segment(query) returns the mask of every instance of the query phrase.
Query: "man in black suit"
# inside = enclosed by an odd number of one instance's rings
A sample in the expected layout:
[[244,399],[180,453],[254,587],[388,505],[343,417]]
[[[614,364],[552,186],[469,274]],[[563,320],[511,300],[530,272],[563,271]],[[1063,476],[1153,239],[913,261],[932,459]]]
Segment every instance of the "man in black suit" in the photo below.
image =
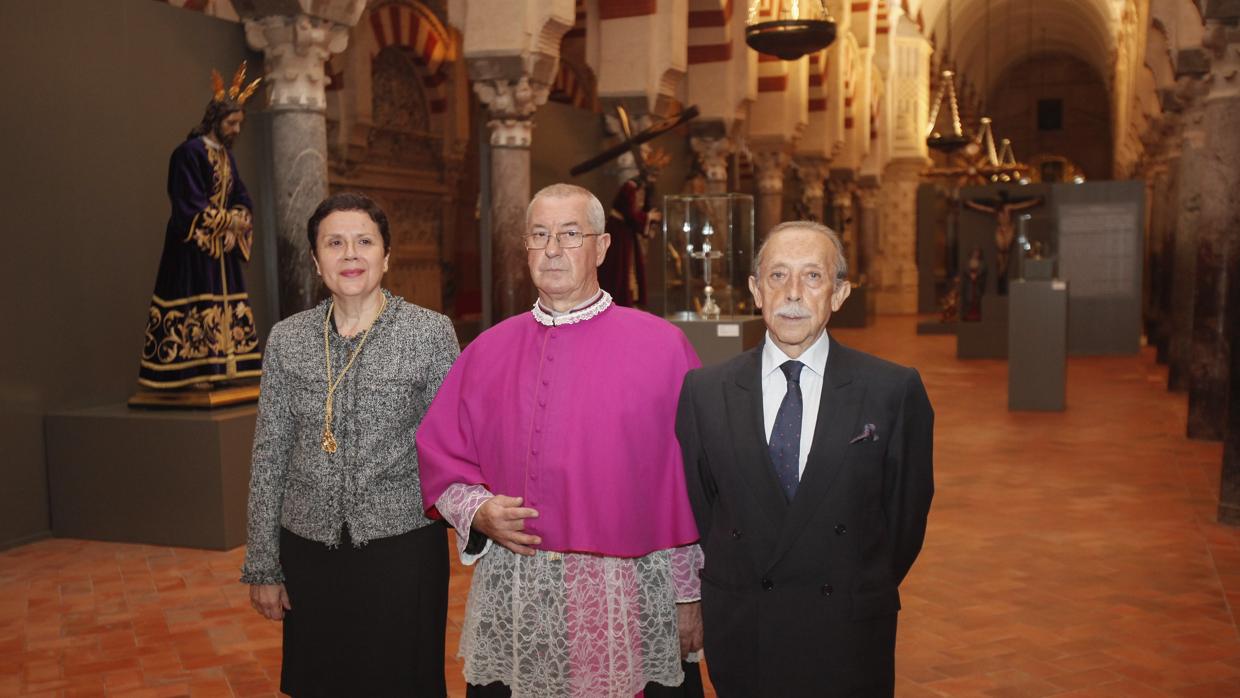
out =
[[711,680],[721,698],[857,696],[893,696],[898,588],[921,549],[932,493],[933,412],[918,372],[840,345],[824,328],[851,292],[840,238],[826,226],[800,221],[776,225],[758,252],[749,285],[767,327],[766,343],[725,363],[690,372],[684,381],[677,420],[689,491],[705,555],[701,576],[705,650]]

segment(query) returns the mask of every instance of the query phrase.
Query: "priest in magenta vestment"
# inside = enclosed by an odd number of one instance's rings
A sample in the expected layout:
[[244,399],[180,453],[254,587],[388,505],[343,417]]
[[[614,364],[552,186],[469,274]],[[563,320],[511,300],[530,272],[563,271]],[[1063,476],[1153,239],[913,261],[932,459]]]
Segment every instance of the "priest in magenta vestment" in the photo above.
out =
[[618,306],[598,286],[597,267],[607,249],[602,206],[586,189],[555,184],[536,195],[527,215],[526,245],[531,273],[540,298],[532,311],[501,322],[470,344],[450,371],[416,435],[425,506],[455,526],[462,562],[476,565],[460,645],[471,696],[574,696],[694,695],[681,692],[683,654],[700,647],[698,535],[687,498],[681,454],[673,427],[682,377],[700,362],[681,331],[654,315]]

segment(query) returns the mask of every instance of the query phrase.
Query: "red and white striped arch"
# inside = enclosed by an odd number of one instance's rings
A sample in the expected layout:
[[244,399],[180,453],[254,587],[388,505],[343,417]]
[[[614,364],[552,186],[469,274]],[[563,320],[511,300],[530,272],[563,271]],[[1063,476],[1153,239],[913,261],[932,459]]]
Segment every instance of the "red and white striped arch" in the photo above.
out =
[[850,35],[842,38],[842,52],[845,57],[843,62],[844,76],[844,124],[845,130],[853,129],[855,125],[855,106],[857,96],[858,70],[860,56],[854,39]]
[[[446,111],[448,100],[446,80],[448,76],[446,65],[456,59],[459,48],[455,37],[429,8],[417,0],[407,0],[380,5],[370,9],[359,24],[357,31],[368,31],[370,35],[364,43],[368,45],[372,61],[382,49],[395,46],[403,50],[421,70],[421,76],[431,114],[441,114]],[[343,69],[334,56],[328,65],[328,72],[332,80],[328,89],[337,90],[343,88]]]
[[891,29],[890,9],[887,0],[877,0],[878,4],[877,8],[876,31],[877,35],[886,35],[890,33]]
[[[786,92],[788,87],[789,63],[771,55],[759,53],[758,93]],[[757,16],[761,19],[774,19],[787,0],[759,0],[757,11]]]
[[591,111],[598,111],[597,80],[585,61],[585,44],[587,33],[587,9],[584,0],[575,0],[575,25],[561,38],[560,56],[556,76],[550,90],[549,99]]
[[688,16],[688,52],[687,61],[690,65],[731,60],[733,53],[732,26],[734,0],[690,0]]
[[556,77],[551,87],[549,99],[590,111],[598,111],[596,84],[592,74],[587,66],[561,58]]
[[830,65],[829,51],[825,49],[809,55],[808,88],[808,111],[813,112],[826,112],[828,107],[829,89],[827,78],[829,73]]
[[850,5],[850,31],[856,38],[861,47],[872,47],[875,42],[875,36],[877,0],[853,0]]

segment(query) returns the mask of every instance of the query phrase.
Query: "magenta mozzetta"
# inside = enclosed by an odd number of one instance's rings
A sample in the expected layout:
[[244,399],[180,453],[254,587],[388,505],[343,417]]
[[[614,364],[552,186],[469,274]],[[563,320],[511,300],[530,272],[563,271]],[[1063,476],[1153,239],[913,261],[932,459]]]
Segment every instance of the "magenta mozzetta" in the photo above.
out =
[[541,550],[635,557],[697,541],[697,532],[687,500],[679,448],[674,432],[677,390],[685,373],[700,363],[684,335],[668,322],[647,313],[613,305],[604,293],[595,304],[558,319],[535,311],[510,318],[488,331],[466,349],[451,370],[416,435],[425,506],[430,509],[450,484],[485,485],[492,493],[523,497],[527,506],[538,509],[539,517],[527,521],[527,531],[542,537]]

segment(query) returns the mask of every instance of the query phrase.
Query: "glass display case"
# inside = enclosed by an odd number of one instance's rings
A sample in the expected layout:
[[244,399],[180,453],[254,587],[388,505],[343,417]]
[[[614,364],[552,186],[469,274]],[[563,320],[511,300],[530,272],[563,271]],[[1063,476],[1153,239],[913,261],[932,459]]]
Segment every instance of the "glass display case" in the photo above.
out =
[[723,317],[753,314],[753,305],[747,282],[755,249],[753,197],[748,194],[723,194],[675,195],[665,196],[663,208],[664,290],[667,318],[677,320],[717,320]]
[[1017,220],[1017,231],[1014,252],[1019,260],[1016,272],[1012,275],[1017,278],[1029,280],[1045,280],[1054,278],[1056,269],[1056,256],[1054,252],[1054,235],[1045,231],[1035,231],[1031,223],[1033,217],[1029,214],[1021,214]]

